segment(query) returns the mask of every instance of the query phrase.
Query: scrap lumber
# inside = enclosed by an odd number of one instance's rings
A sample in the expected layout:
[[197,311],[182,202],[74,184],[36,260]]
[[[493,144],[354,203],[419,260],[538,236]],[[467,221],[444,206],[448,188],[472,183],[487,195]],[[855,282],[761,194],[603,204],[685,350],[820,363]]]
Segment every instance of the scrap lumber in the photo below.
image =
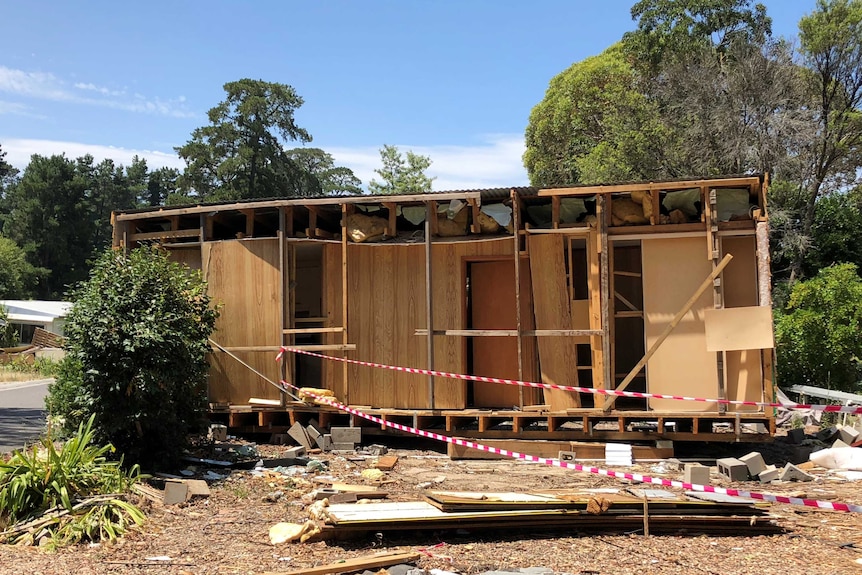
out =
[[384,471],[390,471],[394,468],[397,463],[398,457],[394,455],[384,455],[377,458],[377,459],[371,466],[377,469]]
[[415,552],[395,552],[387,551],[314,567],[282,572],[265,572],[261,575],[331,575],[363,571],[367,569],[372,569],[413,562],[419,559],[421,553]]

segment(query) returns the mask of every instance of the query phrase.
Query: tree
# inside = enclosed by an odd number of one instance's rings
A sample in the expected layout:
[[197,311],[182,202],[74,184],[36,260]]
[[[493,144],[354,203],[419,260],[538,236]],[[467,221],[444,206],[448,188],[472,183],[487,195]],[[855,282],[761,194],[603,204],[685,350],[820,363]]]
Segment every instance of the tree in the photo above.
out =
[[37,268],[50,270],[49,274],[40,276],[35,295],[43,299],[57,299],[62,297],[67,287],[86,278],[89,267],[88,260],[93,253],[93,220],[87,198],[88,182],[78,169],[76,163],[61,155],[48,157],[33,155],[20,180],[7,191],[7,215],[4,222],[3,234],[12,240],[24,250],[30,263]]
[[[809,238],[815,221],[815,207],[821,194],[841,188],[854,181],[862,164],[862,0],[818,0],[816,9],[799,22],[801,50],[807,66],[811,70],[812,107],[817,125],[809,146],[801,151],[802,165],[798,180],[806,195],[804,211],[801,216],[801,233]],[[791,277],[802,277],[803,258],[798,258],[793,264]]]
[[18,342],[18,334],[17,330],[12,324],[8,322],[8,309],[4,306],[0,304],[0,347],[14,347]]
[[766,7],[759,3],[753,5],[752,0],[640,0],[631,9],[632,19],[638,21],[638,30],[624,34],[623,41],[627,52],[642,66],[648,70],[657,71],[666,61],[678,58],[686,59],[688,54],[710,46],[719,53],[727,51],[733,43],[762,44],[771,34],[771,20],[766,14]]
[[294,112],[304,103],[291,86],[259,80],[243,79],[223,85],[228,97],[207,113],[211,124],[194,130],[191,140],[176,150],[187,166],[179,184],[185,191],[194,191],[199,198],[206,200],[256,198],[298,195],[302,190],[302,173],[284,152],[284,144],[292,141],[311,142],[311,135],[295,123]]
[[862,325],[862,282],[854,264],[841,264],[822,269],[811,279],[794,283],[786,307],[776,312],[776,335],[779,381],[784,386],[805,384],[858,393],[862,366],[862,339],[858,336]]
[[179,171],[173,168],[164,167],[151,171],[148,175],[144,195],[140,196],[138,201],[140,206],[159,206],[168,204],[168,199],[173,194],[178,193],[178,187],[177,182],[180,176]]
[[99,441],[112,443],[125,456],[128,463],[139,463],[149,468],[168,468],[176,462],[186,443],[186,435],[202,421],[206,392],[208,339],[214,328],[217,312],[212,308],[200,273],[171,262],[163,251],[145,247],[126,253],[107,250],[96,262],[89,280],[77,286],[72,295],[74,303],[66,322],[67,352],[55,384],[51,386],[47,403],[49,413],[64,417],[64,427],[70,432],[94,415],[94,428]]
[[543,100],[532,109],[526,131],[526,149],[523,159],[533,186],[551,186],[590,182],[641,179],[663,173],[659,149],[667,145],[668,135],[658,121],[658,110],[639,89],[635,71],[624,57],[621,47],[618,43],[599,55],[576,63],[552,79]]
[[433,177],[429,177],[424,173],[430,166],[432,162],[429,157],[415,154],[411,151],[406,151],[406,159],[396,146],[384,145],[380,152],[383,167],[374,171],[382,178],[380,182],[374,179],[369,182],[369,191],[373,194],[401,195],[406,194],[419,194],[431,192]]
[[355,195],[362,193],[361,182],[349,168],[336,166],[332,155],[319,148],[310,148],[302,147],[285,151],[287,157],[300,169],[306,174],[305,186],[300,195],[307,196],[321,195],[330,196]]
[[29,263],[24,252],[15,242],[8,238],[0,236],[0,299],[26,299],[33,296],[39,278],[47,272],[47,270],[39,270]]

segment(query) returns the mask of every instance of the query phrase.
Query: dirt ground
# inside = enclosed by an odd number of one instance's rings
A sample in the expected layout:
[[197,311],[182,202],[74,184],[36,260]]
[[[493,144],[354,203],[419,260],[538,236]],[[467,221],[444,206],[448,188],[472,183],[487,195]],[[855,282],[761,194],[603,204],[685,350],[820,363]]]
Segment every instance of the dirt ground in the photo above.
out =
[[[585,574],[673,573],[744,574],[862,573],[862,516],[781,505],[770,508],[786,533],[766,536],[704,536],[693,529],[684,535],[644,537],[641,533],[580,533],[488,530],[422,531],[363,535],[359,539],[270,545],[267,530],[278,521],[302,522],[308,517],[301,496],[317,486],[314,472],[290,477],[279,474],[256,475],[250,471],[233,471],[228,477],[211,485],[211,496],[178,506],[164,506],[140,500],[149,518],[143,527],[113,544],[81,545],[51,553],[36,548],[0,547],[0,573],[7,575],[113,574],[232,575],[290,571],[352,558],[382,550],[416,550],[422,554],[418,567],[471,574],[492,570],[542,566],[560,573]],[[389,492],[389,500],[406,501],[419,499],[422,486],[433,484],[435,489],[474,491],[527,491],[531,489],[625,487],[619,480],[540,465],[511,461],[453,461],[433,451],[397,449],[398,463],[385,477],[381,488]],[[862,504],[862,482],[841,481],[819,469],[817,482],[768,485],[769,492]],[[356,484],[374,484],[359,475],[368,463],[330,454],[312,455],[329,463],[327,475],[338,481]],[[274,457],[284,452],[284,446],[258,446],[262,456]],[[633,466],[632,471],[656,475],[656,462]],[[768,490],[754,482],[734,484],[743,489]],[[681,472],[668,472],[660,476],[681,480]],[[272,496],[282,490],[284,497]]]

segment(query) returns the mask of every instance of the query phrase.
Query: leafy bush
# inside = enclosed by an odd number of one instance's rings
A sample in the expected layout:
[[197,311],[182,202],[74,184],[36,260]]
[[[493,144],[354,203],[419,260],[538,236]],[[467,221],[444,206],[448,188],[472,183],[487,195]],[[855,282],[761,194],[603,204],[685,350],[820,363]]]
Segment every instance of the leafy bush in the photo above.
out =
[[0,347],[12,347],[16,345],[18,341],[18,336],[17,331],[13,325],[7,322],[8,316],[8,311],[6,307],[0,304]]
[[805,384],[858,393],[862,366],[862,339],[859,334],[862,327],[862,279],[858,276],[856,266],[851,264],[841,264],[822,269],[814,278],[793,284],[785,308],[776,311],[776,334],[779,382],[783,386]]
[[171,262],[163,250],[145,247],[126,253],[108,251],[97,262],[88,280],[72,292],[73,307],[66,321],[67,353],[46,403],[50,414],[64,419],[66,431],[73,429],[88,417],[94,416],[94,431],[99,441],[112,443],[128,459],[149,468],[162,468],[174,465],[185,446],[187,435],[202,424],[206,393],[208,339],[214,328],[217,311],[212,308],[200,273]]
[[121,535],[133,524],[141,524],[145,518],[139,509],[121,498],[141,477],[137,465],[124,472],[120,461],[109,461],[105,456],[115,448],[109,445],[100,447],[91,444],[94,436],[91,417],[87,424],[79,427],[75,435],[58,450],[50,438],[44,439],[30,451],[16,451],[9,460],[0,464],[0,542],[33,544],[43,537],[50,537],[51,544],[58,545],[87,540],[113,539]]

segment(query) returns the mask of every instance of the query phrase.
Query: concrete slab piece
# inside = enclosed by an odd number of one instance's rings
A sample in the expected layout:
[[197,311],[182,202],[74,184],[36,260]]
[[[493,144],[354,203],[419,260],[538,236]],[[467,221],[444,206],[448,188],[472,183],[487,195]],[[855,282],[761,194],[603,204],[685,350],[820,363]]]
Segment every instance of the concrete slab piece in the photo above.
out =
[[747,465],[750,477],[757,477],[760,473],[766,469],[766,465],[762,456],[759,452],[751,452],[743,456],[738,459]]
[[848,446],[851,445],[860,439],[860,433],[856,428],[845,426],[840,428],[838,433],[840,440],[847,444]]
[[760,481],[763,483],[768,483],[777,480],[781,474],[781,470],[777,469],[774,465],[770,465],[758,475],[759,482]]
[[794,465],[788,462],[782,470],[779,478],[783,481],[813,481],[815,477]]
[[306,429],[301,423],[297,422],[288,430],[288,434],[300,445],[308,449],[312,449],[312,442],[307,433]]

